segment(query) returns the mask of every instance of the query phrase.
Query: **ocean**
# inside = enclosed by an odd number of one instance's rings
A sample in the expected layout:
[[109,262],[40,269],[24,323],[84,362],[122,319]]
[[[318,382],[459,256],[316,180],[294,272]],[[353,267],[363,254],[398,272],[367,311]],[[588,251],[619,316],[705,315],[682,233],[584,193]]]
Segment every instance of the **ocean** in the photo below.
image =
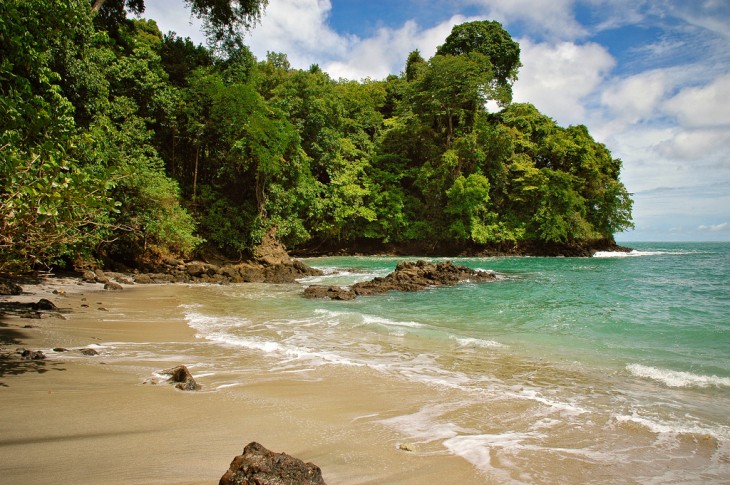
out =
[[468,461],[492,483],[730,483],[730,243],[633,243],[631,253],[599,253],[593,258],[496,257],[484,258],[447,258],[456,263],[498,274],[497,282],[463,284],[413,293],[389,293],[345,302],[302,298],[303,287],[310,284],[345,285],[390,273],[399,261],[418,258],[372,257],[328,257],[303,260],[325,273],[290,285],[253,284],[199,287],[181,310],[202,344],[217,350],[196,361],[197,349],[180,350],[208,389],[226,390],[245,383],[251,358],[268,368],[270,378],[320,379],[325,369],[363,368],[405,385],[417,384],[428,390],[418,409],[367,417],[372,423],[398,433],[424,453],[451,453]]

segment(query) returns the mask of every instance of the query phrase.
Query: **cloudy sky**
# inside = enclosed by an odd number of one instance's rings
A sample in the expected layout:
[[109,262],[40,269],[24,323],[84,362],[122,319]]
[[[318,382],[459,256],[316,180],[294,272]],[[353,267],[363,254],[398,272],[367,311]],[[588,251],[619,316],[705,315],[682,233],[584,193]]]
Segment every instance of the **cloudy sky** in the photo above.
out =
[[[271,0],[262,21],[248,36],[249,46],[260,60],[270,51],[286,53],[294,68],[306,68],[316,63],[334,78],[379,79],[403,71],[407,54],[417,48],[425,58],[432,56],[455,24],[475,20],[498,20],[520,45],[522,66],[514,91],[514,101],[529,102],[562,125],[583,124],[623,162],[622,180],[634,197],[635,230],[617,235],[618,241],[730,240],[730,0]],[[204,44],[197,22],[192,22],[182,0],[147,0],[146,17],[155,19],[163,32],[172,31]]]

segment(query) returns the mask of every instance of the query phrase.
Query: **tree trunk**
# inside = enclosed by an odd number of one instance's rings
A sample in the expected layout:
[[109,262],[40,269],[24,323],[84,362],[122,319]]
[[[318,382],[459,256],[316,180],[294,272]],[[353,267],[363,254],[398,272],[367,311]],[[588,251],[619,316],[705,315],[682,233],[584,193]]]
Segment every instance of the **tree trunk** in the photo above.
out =
[[192,198],[194,204],[196,201],[197,186],[198,168],[199,161],[200,145],[198,145],[196,152],[195,165],[194,169],[193,192],[193,196]]
[[106,0],[95,0],[95,1],[92,8],[94,12],[98,12],[102,7]]
[[261,218],[266,218],[265,197],[264,191],[265,181],[265,176],[262,176],[260,172],[257,172],[255,178],[255,187],[257,203],[257,207],[258,213]]
[[453,131],[453,122],[452,115],[450,111],[447,112],[448,122],[447,144],[447,149],[451,149],[452,145]]

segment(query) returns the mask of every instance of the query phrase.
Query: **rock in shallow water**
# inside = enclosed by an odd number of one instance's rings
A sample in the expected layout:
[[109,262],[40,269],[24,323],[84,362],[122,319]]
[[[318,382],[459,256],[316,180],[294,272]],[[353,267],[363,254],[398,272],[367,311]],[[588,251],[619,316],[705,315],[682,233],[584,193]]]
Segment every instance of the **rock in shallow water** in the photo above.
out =
[[312,463],[306,463],[285,453],[274,453],[255,441],[245,446],[242,454],[234,458],[229,469],[220,479],[219,485],[325,485],[320,468]]
[[176,383],[175,387],[181,390],[188,391],[192,391],[200,389],[200,387],[196,382],[188,369],[185,365],[181,365],[164,371],[161,374],[170,375],[169,382]]
[[313,285],[305,289],[304,295],[309,298],[329,298],[335,300],[351,300],[358,296],[380,294],[390,291],[404,291],[411,292],[423,290],[431,287],[450,286],[463,281],[482,282],[497,280],[495,273],[474,270],[465,266],[455,265],[451,262],[431,263],[420,260],[415,262],[402,262],[397,265],[395,271],[384,277],[375,278],[370,281],[357,283],[348,288],[332,286]]
[[21,353],[21,357],[25,360],[44,360],[46,357],[43,352],[39,350],[33,351],[25,349]]

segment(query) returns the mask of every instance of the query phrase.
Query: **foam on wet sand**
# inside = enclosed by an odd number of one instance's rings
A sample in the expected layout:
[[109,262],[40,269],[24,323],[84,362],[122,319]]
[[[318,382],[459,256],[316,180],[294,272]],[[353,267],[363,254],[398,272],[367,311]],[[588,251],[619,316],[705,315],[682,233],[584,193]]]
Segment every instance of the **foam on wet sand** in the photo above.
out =
[[[195,376],[206,376],[207,346],[185,322],[186,299],[196,289],[180,285],[127,286],[123,292],[105,292],[100,285],[77,285],[75,281],[50,279],[38,285],[25,287],[21,300],[30,302],[47,297],[60,308],[69,309],[64,318],[28,320],[6,315],[2,321],[2,369],[0,376],[1,475],[6,483],[216,483],[246,443],[254,441],[319,465],[327,483],[413,483],[438,482],[481,483],[485,479],[470,463],[445,451],[405,451],[398,446],[403,436],[385,425],[373,424],[409,409],[418,410],[421,385],[395,382],[368,368],[329,366],[321,379],[311,380],[269,374],[266,356],[252,356],[245,376],[230,374],[229,382],[197,392],[183,392],[151,379],[157,371],[185,363]],[[43,350],[48,358],[35,362],[19,361],[14,354],[19,347]],[[99,355],[85,356],[75,350],[92,347]],[[188,359],[198,354],[198,361],[176,362],[176,355]],[[68,352],[51,350],[63,346]]]

